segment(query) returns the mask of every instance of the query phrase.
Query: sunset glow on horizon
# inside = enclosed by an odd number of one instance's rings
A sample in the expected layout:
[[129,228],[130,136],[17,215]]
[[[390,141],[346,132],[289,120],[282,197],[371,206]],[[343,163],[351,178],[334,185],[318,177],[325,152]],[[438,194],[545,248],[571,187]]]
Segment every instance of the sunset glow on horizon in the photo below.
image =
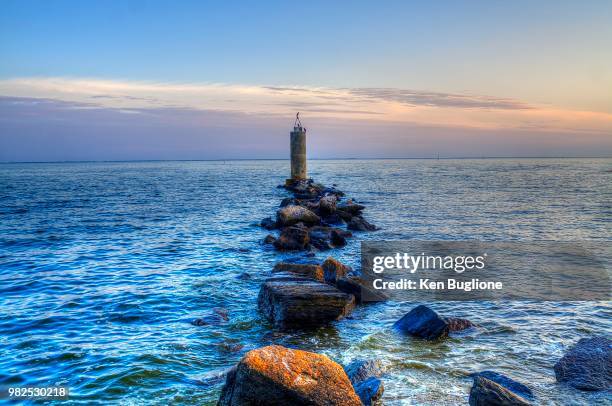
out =
[[[0,160],[159,159],[275,158],[286,157],[285,136],[294,114],[300,110],[314,137],[313,157],[391,157],[452,156],[612,156],[612,59],[607,47],[612,39],[612,29],[606,22],[612,11],[606,3],[538,5],[529,4],[529,16],[519,4],[484,3],[438,6],[392,4],[385,12],[363,3],[347,9],[322,3],[299,9],[309,28],[306,33],[290,30],[293,10],[268,3],[246,19],[240,18],[245,10],[200,3],[185,3],[174,8],[155,2],[128,7],[116,2],[94,11],[75,2],[38,3],[38,8],[12,2],[3,4],[0,77]],[[19,23],[28,20],[29,30]]]

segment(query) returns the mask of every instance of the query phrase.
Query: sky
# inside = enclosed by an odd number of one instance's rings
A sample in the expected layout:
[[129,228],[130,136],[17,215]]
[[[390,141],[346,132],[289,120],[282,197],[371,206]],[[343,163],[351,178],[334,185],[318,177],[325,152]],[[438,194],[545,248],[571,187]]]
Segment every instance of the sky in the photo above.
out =
[[563,1],[312,2],[98,1],[5,1],[0,2],[0,161],[281,158],[288,157],[288,136],[297,110],[308,130],[309,158],[541,156],[612,156],[612,1],[567,2]]

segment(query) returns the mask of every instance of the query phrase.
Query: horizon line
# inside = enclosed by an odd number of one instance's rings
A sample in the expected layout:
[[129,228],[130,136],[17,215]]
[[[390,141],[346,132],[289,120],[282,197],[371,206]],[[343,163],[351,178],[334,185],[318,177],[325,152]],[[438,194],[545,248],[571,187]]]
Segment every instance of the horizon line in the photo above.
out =
[[[336,158],[311,158],[306,161],[322,161],[345,160],[465,160],[476,159],[480,160],[493,159],[612,159],[612,156],[480,156],[476,157],[462,156],[453,157],[449,156],[446,157],[376,157]],[[45,161],[0,161],[0,164],[41,164],[82,163],[117,163],[140,162],[215,162],[238,161],[289,161],[289,158],[216,158],[214,159],[130,159],[108,160],[67,160]]]

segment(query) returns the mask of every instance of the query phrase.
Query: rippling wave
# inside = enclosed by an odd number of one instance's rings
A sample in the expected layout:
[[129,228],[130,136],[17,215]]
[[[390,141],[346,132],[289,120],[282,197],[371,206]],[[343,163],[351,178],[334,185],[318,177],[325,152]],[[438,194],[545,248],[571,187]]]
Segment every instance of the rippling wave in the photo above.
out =
[[[266,232],[257,226],[260,219],[273,213],[286,192],[275,187],[287,177],[288,163],[283,161],[220,162],[65,163],[59,164],[0,164],[0,385],[69,385],[71,392],[70,403],[215,404],[226,370],[236,363],[246,351],[272,342],[325,353],[340,362],[369,357],[379,358],[390,368],[385,380],[385,404],[416,404],[437,405],[465,403],[471,383],[468,373],[491,368],[531,384],[542,404],[572,404],[606,402],[602,394],[579,393],[556,384],[552,367],[567,347],[582,337],[597,333],[610,334],[612,309],[608,302],[593,303],[481,302],[445,302],[432,304],[440,313],[470,318],[482,328],[433,343],[396,336],[388,327],[413,307],[412,303],[378,303],[358,308],[351,317],[316,331],[282,334],[273,332],[255,309],[259,285],[269,274],[274,263],[293,254],[278,254],[260,244]],[[355,160],[310,162],[311,176],[325,184],[333,184],[367,205],[366,216],[383,230],[356,236],[345,249],[316,254],[319,259],[332,255],[356,267],[359,263],[359,239],[388,240],[398,239],[514,241],[545,240],[611,242],[612,183],[609,160],[562,159],[522,160]],[[197,317],[211,321],[199,327],[190,323]],[[228,314],[227,320],[214,316],[221,309]],[[246,272],[251,278],[237,278]]]

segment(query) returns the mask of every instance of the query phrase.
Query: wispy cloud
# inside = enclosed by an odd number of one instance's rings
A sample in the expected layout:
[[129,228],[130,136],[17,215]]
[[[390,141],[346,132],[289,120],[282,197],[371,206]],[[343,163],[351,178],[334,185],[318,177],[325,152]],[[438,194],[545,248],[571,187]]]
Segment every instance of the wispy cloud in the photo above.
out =
[[370,98],[396,102],[407,105],[412,106],[452,107],[456,108],[479,109],[523,110],[535,108],[525,103],[515,100],[476,95],[448,93],[430,92],[389,88],[357,88],[353,89],[348,89],[351,94]]
[[37,98],[74,103],[79,108],[112,108],[128,111],[152,109],[174,109],[239,113],[262,117],[289,117],[299,110],[304,116],[312,119],[325,118],[341,120],[362,120],[380,123],[401,123],[413,125],[455,127],[481,129],[528,129],[532,131],[558,132],[562,131],[612,133],[612,114],[571,110],[530,103],[524,101],[485,95],[449,93],[390,88],[334,88],[299,86],[262,86],[210,83],[164,83],[78,78],[17,78],[0,81],[0,95],[12,97]]

